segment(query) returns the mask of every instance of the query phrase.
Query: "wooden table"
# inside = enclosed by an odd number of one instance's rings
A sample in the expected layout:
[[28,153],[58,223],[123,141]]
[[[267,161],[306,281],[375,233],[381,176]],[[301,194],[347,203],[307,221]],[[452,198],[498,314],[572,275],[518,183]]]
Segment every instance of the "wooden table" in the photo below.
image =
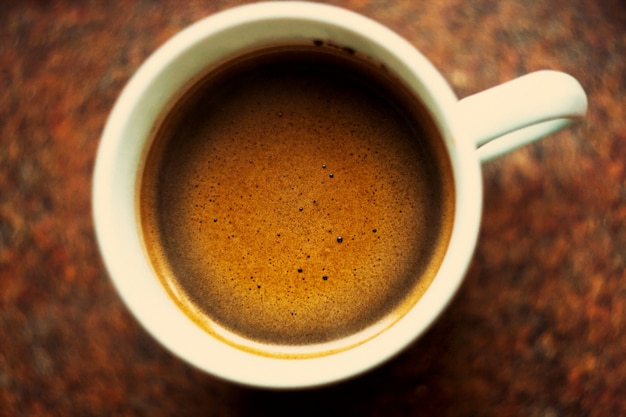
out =
[[589,95],[589,113],[585,122],[484,165],[484,219],[476,252],[462,289],[447,311],[422,339],[389,363],[357,379],[325,388],[296,392],[270,392],[233,385],[204,374],[171,355],[140,327],[121,301],[108,278],[96,246],[91,215],[91,175],[100,134],[111,107],[127,80],[152,51],[186,25],[240,1],[166,1],[46,2],[8,0],[0,3],[0,416],[54,416],[226,416],[325,415],[386,416],[626,416],[626,5],[622,0],[584,1],[465,0],[421,1],[339,0],[330,1],[381,21],[414,43],[443,73],[461,98],[531,71],[546,68],[566,71],[579,79]]

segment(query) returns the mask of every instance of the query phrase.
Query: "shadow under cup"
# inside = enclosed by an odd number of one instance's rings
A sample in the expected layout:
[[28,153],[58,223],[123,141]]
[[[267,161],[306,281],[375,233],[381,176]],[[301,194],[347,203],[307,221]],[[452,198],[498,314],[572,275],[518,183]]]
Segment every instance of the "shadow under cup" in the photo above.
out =
[[351,49],[315,40],[307,44],[283,45],[254,50],[221,63],[193,82],[178,99],[169,104],[154,133],[141,176],[139,212],[144,246],[156,275],[175,303],[194,323],[216,338],[241,350],[278,358],[303,358],[327,355],[358,346],[393,325],[417,303],[435,277],[447,248],[453,223],[455,198],[451,165],[443,141],[427,110],[387,68]]

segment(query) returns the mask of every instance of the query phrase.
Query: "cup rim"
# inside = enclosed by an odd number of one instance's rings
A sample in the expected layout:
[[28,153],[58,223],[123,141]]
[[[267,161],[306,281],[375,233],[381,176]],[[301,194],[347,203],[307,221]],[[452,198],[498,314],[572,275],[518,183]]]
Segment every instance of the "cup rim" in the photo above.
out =
[[[148,58],[127,84],[115,104],[104,129],[97,155],[93,181],[93,213],[97,239],[106,268],[120,296],[144,328],[172,352],[198,368],[223,379],[247,385],[269,388],[300,388],[317,386],[339,381],[355,376],[383,363],[403,350],[429,328],[457,292],[471,259],[478,234],[482,201],[482,184],[478,158],[470,140],[465,140],[454,115],[457,98],[441,75],[419,51],[398,35],[377,22],[354,12],[334,6],[297,1],[253,3],[218,12],[191,25],[170,39]],[[137,166],[144,150],[145,137],[138,113],[148,99],[168,100],[158,95],[155,83],[172,69],[173,62],[181,59],[198,43],[247,25],[283,24],[294,20],[324,26],[329,36],[340,33],[383,52],[397,64],[401,77],[413,84],[437,120],[447,141],[454,173],[455,201],[455,218],[448,250],[435,280],[414,308],[390,328],[372,340],[351,349],[331,355],[301,359],[279,359],[254,355],[217,342],[192,323],[173,303],[163,288],[144,284],[154,275],[143,254],[136,224],[135,197]],[[138,144],[131,140],[134,135],[144,138]],[[150,121],[144,121],[143,130],[149,129]]]

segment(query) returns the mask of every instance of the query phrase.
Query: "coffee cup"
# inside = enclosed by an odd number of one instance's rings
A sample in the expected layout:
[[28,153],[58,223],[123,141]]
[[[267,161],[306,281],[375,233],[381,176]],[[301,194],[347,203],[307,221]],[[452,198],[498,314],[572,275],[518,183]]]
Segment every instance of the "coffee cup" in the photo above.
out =
[[159,48],[137,71],[119,96],[106,124],[97,156],[93,187],[94,222],[98,241],[107,270],[122,299],[143,327],[174,354],[207,373],[233,382],[267,388],[308,388],[347,379],[385,362],[411,344],[437,319],[459,288],[474,251],[480,225],[482,194],[480,163],[545,136],[584,116],[588,100],[580,84],[566,73],[541,70],[458,101],[441,74],[411,44],[387,28],[363,16],[334,6],[302,2],[265,2],[238,7],[215,14],[188,27]]

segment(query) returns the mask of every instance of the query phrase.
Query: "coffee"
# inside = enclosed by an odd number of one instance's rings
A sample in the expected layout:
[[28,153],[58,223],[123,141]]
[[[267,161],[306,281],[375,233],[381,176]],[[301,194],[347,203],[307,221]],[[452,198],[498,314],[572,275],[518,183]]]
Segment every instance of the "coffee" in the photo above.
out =
[[454,201],[451,167],[437,131],[424,108],[384,69],[353,52],[317,43],[311,46],[281,47],[247,54],[209,71],[174,105],[155,132],[140,186],[140,216],[146,251],[162,283],[182,310],[205,330],[240,347],[278,356],[287,352],[318,352],[305,346],[327,344],[338,350],[363,341],[402,316],[419,299],[434,277],[445,252],[451,231]]

